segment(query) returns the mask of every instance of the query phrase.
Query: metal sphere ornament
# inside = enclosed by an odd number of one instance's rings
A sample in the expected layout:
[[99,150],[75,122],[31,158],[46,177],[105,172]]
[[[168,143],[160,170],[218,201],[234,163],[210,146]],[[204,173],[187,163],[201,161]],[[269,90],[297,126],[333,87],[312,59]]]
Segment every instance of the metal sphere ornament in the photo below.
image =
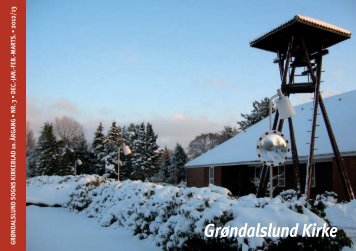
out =
[[257,143],[257,154],[259,159],[264,165],[271,166],[277,166],[281,165],[288,159],[288,155],[290,151],[290,146],[289,142],[281,132],[275,130],[271,130],[264,133],[259,139]]

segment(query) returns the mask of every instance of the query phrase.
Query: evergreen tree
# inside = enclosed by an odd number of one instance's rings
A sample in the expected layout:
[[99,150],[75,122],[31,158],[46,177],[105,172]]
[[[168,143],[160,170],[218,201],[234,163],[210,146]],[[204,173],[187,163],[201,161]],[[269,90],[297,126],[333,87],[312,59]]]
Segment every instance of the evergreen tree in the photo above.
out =
[[53,124],[46,122],[41,130],[37,148],[35,150],[36,159],[34,164],[31,169],[32,169],[32,176],[43,175],[58,175],[59,165],[61,156],[60,153],[59,145],[54,135],[53,130]]
[[157,136],[154,132],[151,124],[142,123],[130,128],[131,132],[129,137],[130,145],[132,149],[132,156],[130,156],[131,166],[132,164],[132,170],[130,178],[136,180],[144,180],[152,178],[156,174],[158,173],[159,165],[159,153],[158,146],[156,142]]
[[106,139],[104,143],[105,158],[106,168],[105,172],[107,173],[109,177],[116,178],[117,178],[118,158],[118,144],[122,145],[121,128],[117,126],[115,121],[114,120],[111,127],[108,132]]
[[135,125],[135,130],[133,139],[132,144],[132,156],[131,160],[132,166],[132,172],[130,176],[131,179],[136,180],[145,180],[146,176],[145,175],[146,167],[145,144],[145,127],[144,123],[139,124],[141,125]]
[[[253,105],[253,109],[250,114],[241,114],[241,116],[245,119],[241,121],[236,122],[240,127],[241,130],[244,130],[260,121],[261,120],[269,115],[269,103],[270,99],[266,97],[263,100],[259,101],[254,101],[252,105]],[[273,108],[273,112],[275,110],[274,106]]]
[[145,174],[146,176],[151,177],[158,173],[159,167],[159,159],[160,155],[159,151],[159,147],[157,144],[157,136],[154,131],[151,124],[147,123],[146,127],[145,136],[145,152],[144,152],[146,160],[145,167],[146,167]]
[[169,179],[170,183],[175,184],[177,184],[181,182],[181,181],[185,181],[186,177],[186,172],[185,165],[187,161],[187,156],[184,150],[180,144],[177,144],[171,157],[170,162],[171,164],[169,170]]
[[103,133],[103,127],[101,121],[95,133],[92,145],[92,148],[94,168],[93,173],[101,175],[104,174],[105,170],[105,158],[104,160],[105,154],[104,144],[105,142],[105,137]]
[[[42,129],[40,137],[37,144],[34,149],[27,151],[27,156],[26,171],[27,177],[31,177],[41,175],[70,175],[75,173],[75,167],[77,170],[77,174],[86,173],[93,173],[92,167],[93,165],[91,153],[89,151],[87,143],[83,133],[72,138],[70,142],[63,140],[59,140],[55,137],[53,125],[49,123],[45,123]],[[79,159],[82,165],[79,165],[77,161]]]
[[59,166],[58,175],[72,175],[84,173],[92,173],[92,170],[90,170],[93,165],[92,159],[88,147],[87,142],[84,136],[83,132],[73,137],[72,137],[71,141],[61,139],[58,143],[59,148],[61,155]]
[[[131,179],[134,172],[133,173],[132,161],[132,157],[133,153],[127,156],[124,155],[123,150],[121,150],[120,155],[121,162],[120,169],[120,180]],[[136,132],[135,125],[131,123],[127,128],[125,127],[122,128],[122,141],[131,148],[132,152],[134,151],[133,147],[133,143],[136,139],[137,137]]]
[[159,181],[165,182],[169,182],[169,169],[171,165],[170,158],[171,160],[172,152],[166,146],[162,152],[161,150],[161,159],[160,157],[161,162],[160,166],[159,173],[158,177]]
[[39,155],[40,152],[37,150],[37,146],[34,147],[36,148],[29,150],[27,150],[26,153],[26,177],[32,177],[36,176],[41,175],[41,174],[40,170],[37,170],[37,166],[36,165]]
[[94,163],[92,162],[93,158],[89,150],[88,145],[83,133],[75,140],[75,142],[73,148],[74,149],[75,157],[75,161],[76,161],[80,160],[81,164],[80,166],[77,162],[76,168],[77,170],[77,174],[89,174],[93,173],[92,167]]
[[72,148],[71,148],[66,144],[62,141],[61,141],[57,143],[61,146],[59,150],[60,151],[60,155],[58,168],[56,174],[57,175],[63,176],[68,175],[74,175],[75,173],[75,154]]

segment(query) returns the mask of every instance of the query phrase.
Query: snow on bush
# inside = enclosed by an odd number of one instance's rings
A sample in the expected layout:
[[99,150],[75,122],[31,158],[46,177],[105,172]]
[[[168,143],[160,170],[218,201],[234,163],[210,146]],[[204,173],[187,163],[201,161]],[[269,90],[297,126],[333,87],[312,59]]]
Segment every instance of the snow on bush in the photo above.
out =
[[343,228],[351,228],[356,229],[356,200],[352,200],[351,202],[341,204],[341,203],[329,205],[325,210],[326,217],[330,220],[330,222],[334,225],[339,226]]
[[[89,217],[96,218],[103,227],[117,224],[126,228],[141,238],[153,238],[157,245],[169,250],[184,248],[186,244],[194,240],[210,241],[204,235],[204,229],[210,223],[220,226],[227,226],[242,227],[246,222],[251,226],[255,226],[259,223],[263,226],[267,226],[271,223],[275,226],[282,226],[293,227],[296,223],[303,224],[315,223],[321,227],[326,221],[314,213],[314,207],[306,202],[305,197],[298,197],[292,189],[282,193],[274,199],[264,198],[257,198],[253,195],[244,196],[239,198],[233,198],[228,190],[220,187],[212,186],[203,188],[181,187],[129,180],[118,182],[95,175],[82,175],[76,177],[72,176],[60,177],[37,177],[28,180],[28,200],[38,200],[42,198],[45,202],[58,203],[76,211],[80,211]],[[236,245],[244,250],[265,246],[268,241],[276,242],[277,238],[267,240],[262,237],[251,237],[247,238],[238,237],[232,240]],[[320,198],[330,206],[330,214],[339,216],[344,211],[332,207],[336,205],[331,199]],[[356,206],[352,204],[353,209],[348,209],[352,213]],[[52,191],[56,191],[53,197]]]
[[119,184],[113,182],[102,185],[92,190],[88,191],[89,196],[83,197],[83,189],[77,189],[72,195],[72,200],[76,203],[69,203],[69,207],[78,210],[77,203],[82,198],[90,198],[84,211],[88,217],[94,217],[98,219],[102,226],[109,226],[115,222],[129,229],[141,238],[146,238],[151,235],[154,236],[158,245],[162,245],[168,249],[175,247],[182,247],[186,240],[193,234],[202,234],[207,222],[213,222],[221,226],[221,219],[225,218],[228,219],[233,218],[228,211],[234,200],[229,194],[228,190],[216,187],[206,188],[180,188],[173,186],[164,186],[146,182],[136,181],[125,181]]
[[80,176],[39,176],[31,178],[27,180],[26,198],[26,202],[32,204],[36,204],[40,203],[45,205],[52,206],[57,205],[61,206],[65,206],[72,200],[70,196],[76,189],[80,189],[83,185],[93,184],[97,183],[108,182],[100,176],[92,175],[82,175]]

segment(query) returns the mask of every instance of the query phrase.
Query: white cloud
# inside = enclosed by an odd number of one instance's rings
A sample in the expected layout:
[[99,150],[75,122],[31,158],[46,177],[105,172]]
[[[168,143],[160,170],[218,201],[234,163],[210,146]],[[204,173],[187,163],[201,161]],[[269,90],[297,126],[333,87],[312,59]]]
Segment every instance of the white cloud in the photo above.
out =
[[183,147],[187,147],[190,141],[196,136],[202,133],[211,132],[217,132],[223,129],[223,125],[230,125],[232,121],[218,122],[214,122],[203,116],[199,117],[195,117],[181,113],[176,113],[170,117],[166,117],[159,115],[154,115],[150,117],[145,117],[141,119],[137,117],[128,119],[128,116],[124,116],[124,120],[117,120],[118,117],[113,117],[113,112],[105,108],[98,108],[101,112],[99,116],[98,113],[94,113],[89,117],[84,117],[77,105],[69,100],[65,99],[56,100],[51,103],[47,103],[33,96],[29,96],[27,99],[27,120],[29,123],[30,127],[38,137],[41,128],[46,121],[54,122],[55,117],[69,116],[76,120],[83,126],[85,134],[89,142],[91,142],[95,131],[100,121],[103,122],[105,134],[110,127],[112,121],[116,119],[120,126],[124,126],[130,123],[141,123],[142,121],[151,123],[155,132],[158,136],[158,144],[162,147],[174,148],[176,143],[180,143]]
[[78,107],[72,102],[68,100],[63,98],[59,100],[53,101],[55,102],[49,104],[33,96],[27,96],[26,105],[26,119],[29,123],[30,128],[37,134],[38,134],[40,130],[44,123],[48,121],[51,122],[53,121],[55,117],[69,116],[70,117],[76,117],[79,113]]
[[[231,123],[218,123],[210,120],[205,117],[196,118],[181,113],[177,113],[170,117],[156,116],[128,121],[117,121],[121,127],[133,123],[137,124],[143,122],[152,124],[155,132],[158,136],[157,142],[161,148],[162,147],[166,146],[172,150],[178,142],[180,144],[184,147],[187,147],[190,141],[194,139],[194,137],[202,133],[211,132],[217,132],[223,129],[224,125],[228,125]],[[103,119],[92,118],[86,120],[80,121],[84,128],[86,134],[89,141],[92,141],[94,133],[100,121],[103,122],[105,133],[109,128],[113,119]]]
[[219,131],[223,129],[224,124],[211,121],[204,117],[195,118],[191,116],[180,113],[177,113],[172,116],[167,118],[163,117],[157,116],[153,118],[148,121],[152,124],[154,129],[158,135],[158,142],[161,147],[166,146],[173,149],[176,143],[180,143],[183,147],[187,147],[190,141],[196,136],[204,132],[215,132]]

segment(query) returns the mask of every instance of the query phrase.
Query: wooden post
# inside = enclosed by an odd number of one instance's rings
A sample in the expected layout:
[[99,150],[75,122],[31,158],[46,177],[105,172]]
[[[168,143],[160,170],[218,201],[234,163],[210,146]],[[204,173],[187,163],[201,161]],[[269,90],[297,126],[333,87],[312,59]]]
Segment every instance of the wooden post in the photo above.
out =
[[279,117],[279,114],[278,109],[275,113],[274,121],[273,124],[272,128],[276,128],[277,126],[278,121]]
[[[310,198],[310,191],[313,172],[313,167],[312,169],[314,158],[315,137],[316,129],[317,116],[318,110],[318,106],[320,94],[320,89],[322,61],[322,49],[323,51],[322,45],[317,60],[317,76],[315,77],[316,83],[314,97],[314,104],[313,115],[312,128],[310,142],[310,148],[308,162],[307,168],[308,176],[307,182],[305,188],[305,193],[307,196],[307,198]],[[305,54],[309,57],[308,53],[305,49]],[[311,75],[313,75],[313,72],[311,72]]]
[[320,95],[319,102],[319,103],[326,127],[335,157],[338,169],[342,177],[343,184],[347,193],[349,200],[355,199],[355,195],[353,191],[351,183],[346,170],[343,164],[343,160],[342,160],[340,152],[334,135],[333,130],[330,123],[322,97]]
[[289,129],[290,133],[291,147],[292,156],[294,172],[295,177],[296,189],[299,195],[301,192],[301,186],[300,179],[301,173],[300,175],[299,160],[298,155],[297,148],[294,131],[293,123],[292,118],[288,118]]
[[310,73],[310,75],[315,86],[317,83],[317,79],[314,74],[312,66],[310,62],[311,59],[310,59],[305,43],[303,38],[301,38],[302,50],[303,48],[306,59],[307,63],[307,67]]
[[[288,122],[290,135],[291,147],[293,166],[294,170],[295,182],[295,187],[299,195],[301,192],[300,173],[299,164],[299,160],[298,155],[296,142],[292,118],[288,118]],[[294,81],[295,70],[296,66],[292,66],[291,72],[289,78],[289,83],[287,84],[292,84]],[[286,96],[290,95],[291,94],[287,92],[287,88],[286,91]]]
[[[327,54],[329,50],[323,49],[324,45],[329,47],[351,37],[351,33],[343,31],[337,27],[329,26],[320,27],[309,20],[304,20],[301,16],[297,16],[286,25],[279,26],[271,32],[251,42],[250,46],[277,53],[277,59],[274,63],[278,62],[281,81],[281,91],[285,95],[300,93],[314,93],[314,100],[312,124],[310,139],[310,150],[309,148],[307,179],[305,183],[305,194],[310,198],[311,182],[314,170],[313,169],[317,124],[319,105],[321,110],[335,157],[337,165],[342,177],[345,188],[350,199],[356,198],[353,190],[339,150],[334,135],[320,92],[322,69],[322,62],[323,56]],[[300,193],[301,187],[301,176],[298,156],[297,147],[292,118],[288,118],[293,161],[297,189]],[[259,185],[257,195],[259,196],[263,194],[267,185],[266,175],[268,168],[264,167],[261,173],[261,181]],[[276,112],[272,129],[282,131],[284,122],[279,113]],[[297,83],[294,82],[296,69],[307,67],[307,70],[303,69],[302,73],[297,75],[308,77],[308,81],[306,83],[298,81]],[[287,83],[288,73],[289,75],[289,80]],[[293,62],[289,61],[293,58]]]
[[288,46],[288,49],[286,55],[285,64],[283,70],[284,70],[282,78],[281,89],[283,93],[286,93],[286,87],[287,75],[289,68],[289,62],[292,54],[292,50],[293,46],[294,37],[292,36]]
[[[279,61],[280,72],[281,72],[282,81],[281,87],[282,91],[284,94],[283,90],[285,90],[286,81],[287,77],[287,73],[289,69],[289,62],[291,57],[294,37],[292,36],[290,40],[286,54],[285,61],[283,67],[282,57],[280,53],[278,53],[278,55],[280,62]],[[260,177],[260,182],[257,191],[256,196],[259,197],[263,196],[266,190],[268,182],[267,175],[268,177],[268,166],[263,166],[262,169]],[[279,114],[276,113],[276,116],[273,124],[273,128],[271,129],[275,130],[276,128]],[[278,128],[283,127],[283,119],[281,119],[279,123],[279,124]]]
[[281,81],[283,78],[284,69],[283,62],[283,58],[280,52],[278,50],[277,52],[277,56],[279,60],[278,65],[279,65],[280,75]]
[[277,130],[281,132],[282,132],[283,127],[284,123],[284,119],[280,119]]

